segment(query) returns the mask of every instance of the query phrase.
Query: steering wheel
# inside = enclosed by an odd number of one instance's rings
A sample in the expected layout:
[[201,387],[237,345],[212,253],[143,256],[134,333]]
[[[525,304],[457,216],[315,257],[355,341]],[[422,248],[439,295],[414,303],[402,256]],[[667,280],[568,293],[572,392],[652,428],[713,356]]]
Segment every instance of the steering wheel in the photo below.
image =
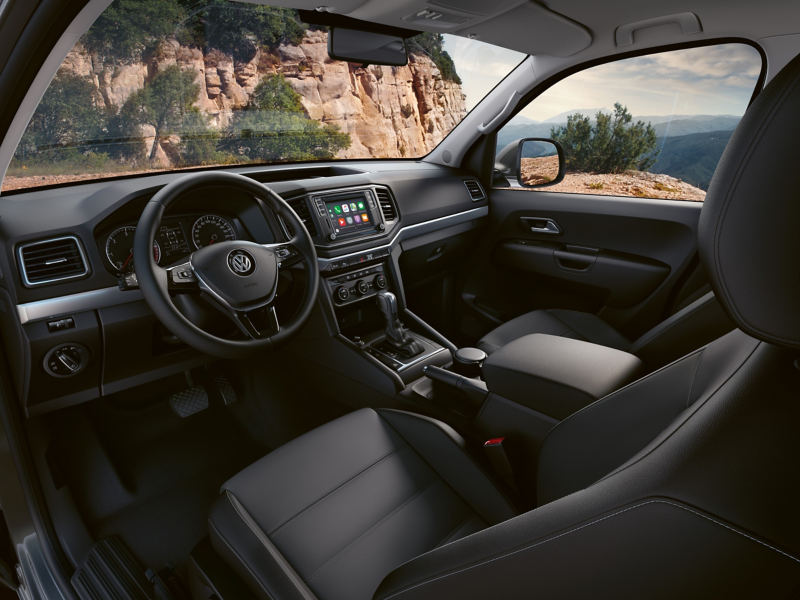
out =
[[[319,270],[314,245],[307,230],[297,215],[281,197],[268,187],[241,175],[221,172],[188,174],[163,188],[148,202],[139,220],[134,239],[133,257],[139,286],[149,306],[163,325],[184,342],[201,351],[218,357],[239,359],[270,351],[297,335],[310,316],[318,293]],[[223,190],[237,189],[263,201],[289,225],[295,236],[286,243],[263,245],[246,241],[225,241],[211,244],[192,253],[187,263],[165,269],[155,263],[152,247],[164,213],[170,206],[194,191],[217,186]],[[237,326],[246,336],[245,340],[226,339],[207,333],[190,322],[173,304],[169,293],[198,292]],[[280,325],[274,307],[280,270],[302,261],[308,275],[300,307],[290,321]],[[256,324],[259,320],[266,323],[266,329],[259,329]]]

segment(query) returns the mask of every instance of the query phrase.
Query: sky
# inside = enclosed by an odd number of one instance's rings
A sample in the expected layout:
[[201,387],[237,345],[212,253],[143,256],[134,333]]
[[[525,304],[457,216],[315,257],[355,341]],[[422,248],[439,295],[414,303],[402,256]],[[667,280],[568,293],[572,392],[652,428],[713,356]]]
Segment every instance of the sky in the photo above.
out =
[[[755,49],[743,44],[724,44],[669,52],[621,60],[584,70],[557,83],[521,111],[521,115],[537,121],[543,121],[560,113],[575,109],[612,109],[615,102],[626,105],[633,116],[678,115],[742,115],[748,104],[761,68],[761,57]],[[445,34],[444,47],[455,61],[457,71],[463,82],[462,87],[467,96],[467,107],[470,111],[488,92],[525,57],[521,53]]]

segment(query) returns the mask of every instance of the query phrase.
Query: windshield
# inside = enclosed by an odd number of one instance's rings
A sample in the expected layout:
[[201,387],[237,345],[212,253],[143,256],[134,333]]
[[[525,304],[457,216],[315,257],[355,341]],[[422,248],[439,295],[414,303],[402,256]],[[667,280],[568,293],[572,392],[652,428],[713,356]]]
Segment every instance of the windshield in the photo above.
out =
[[523,59],[524,55],[477,41],[426,32],[408,40],[409,61],[407,67],[367,66],[332,60],[327,55],[327,28],[303,23],[295,10],[220,0],[115,0],[67,55],[36,110],[18,146],[2,186],[3,191],[132,174],[206,166],[267,164],[340,159],[389,159],[422,157],[434,149],[482,98]]

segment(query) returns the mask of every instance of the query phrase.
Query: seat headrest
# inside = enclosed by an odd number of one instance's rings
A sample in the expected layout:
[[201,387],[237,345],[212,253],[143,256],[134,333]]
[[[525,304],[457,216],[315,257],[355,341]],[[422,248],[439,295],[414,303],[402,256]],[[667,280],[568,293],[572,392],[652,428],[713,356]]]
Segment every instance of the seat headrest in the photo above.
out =
[[789,63],[759,95],[744,115],[726,147],[710,185],[700,217],[698,236],[699,253],[715,294],[728,314],[741,330],[754,337],[773,344],[794,349],[800,348],[800,55]]

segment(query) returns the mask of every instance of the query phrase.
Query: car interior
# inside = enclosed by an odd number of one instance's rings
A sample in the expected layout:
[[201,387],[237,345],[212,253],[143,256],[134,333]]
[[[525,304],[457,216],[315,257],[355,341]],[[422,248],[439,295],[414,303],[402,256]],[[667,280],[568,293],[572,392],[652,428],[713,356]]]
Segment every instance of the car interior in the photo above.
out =
[[344,0],[328,7],[302,0],[6,0],[0,4],[0,242],[0,598],[86,600],[414,600],[452,598],[792,598],[800,594],[800,480],[792,474],[800,454],[800,238],[795,172],[800,131],[800,4],[783,0],[663,2],[559,0]]

